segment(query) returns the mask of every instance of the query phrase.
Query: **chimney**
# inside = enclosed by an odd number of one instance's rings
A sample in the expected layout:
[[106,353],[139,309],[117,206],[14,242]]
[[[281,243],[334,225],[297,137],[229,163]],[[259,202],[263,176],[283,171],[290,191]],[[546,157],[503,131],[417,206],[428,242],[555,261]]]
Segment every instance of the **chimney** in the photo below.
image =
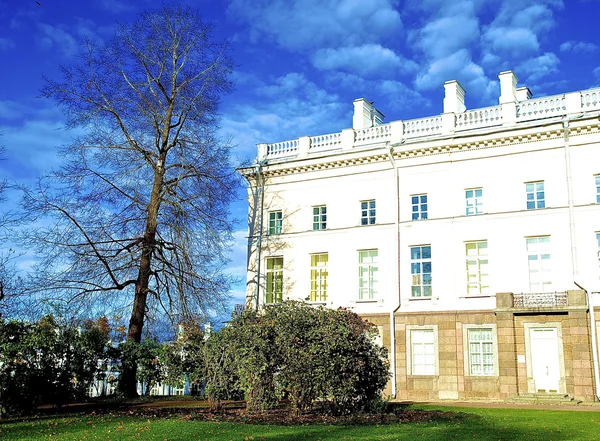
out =
[[511,71],[502,72],[498,75],[500,82],[500,89],[501,93],[499,99],[499,104],[509,103],[517,101],[516,85],[518,80],[515,74]]
[[521,87],[516,89],[516,97],[518,102],[529,100],[532,96],[532,94],[528,87]]
[[363,129],[373,127],[373,126],[383,124],[384,116],[382,113],[373,107],[373,102],[369,102],[362,98],[354,100],[353,129]]
[[465,91],[458,81],[453,80],[444,83],[445,95],[443,102],[443,109],[444,113],[463,113],[466,109],[464,102]]

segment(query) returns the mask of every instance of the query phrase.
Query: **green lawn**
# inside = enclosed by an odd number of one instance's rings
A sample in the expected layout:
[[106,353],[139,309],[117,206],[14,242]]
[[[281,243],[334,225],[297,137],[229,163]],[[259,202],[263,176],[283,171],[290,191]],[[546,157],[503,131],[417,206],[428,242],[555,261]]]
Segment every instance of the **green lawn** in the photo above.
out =
[[211,422],[175,417],[161,419],[130,416],[87,416],[49,417],[16,422],[0,421],[0,437],[1,441],[12,440],[160,440],[178,441],[205,440],[217,441],[226,440],[281,440],[285,441],[306,440],[367,440],[376,441],[399,440],[474,440],[497,441],[501,440],[554,441],[566,440],[579,441],[600,439],[600,412],[587,412],[547,410],[452,408],[423,406],[423,408],[459,412],[459,417],[444,419],[431,423],[400,424],[376,426],[343,426],[333,425],[289,426],[242,424],[215,421]]

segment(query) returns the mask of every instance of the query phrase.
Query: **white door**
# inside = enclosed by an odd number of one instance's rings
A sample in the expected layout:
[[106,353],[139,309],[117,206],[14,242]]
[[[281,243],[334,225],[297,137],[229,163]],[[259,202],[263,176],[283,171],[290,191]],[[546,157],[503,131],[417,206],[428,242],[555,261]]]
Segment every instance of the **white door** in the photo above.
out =
[[533,379],[535,383],[535,392],[557,393],[559,389],[560,375],[557,328],[530,328],[531,355]]

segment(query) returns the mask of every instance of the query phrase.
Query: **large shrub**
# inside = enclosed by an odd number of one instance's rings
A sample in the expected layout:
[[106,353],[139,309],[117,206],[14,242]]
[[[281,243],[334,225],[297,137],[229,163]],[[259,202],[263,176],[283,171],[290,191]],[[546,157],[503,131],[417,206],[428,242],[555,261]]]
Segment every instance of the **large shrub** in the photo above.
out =
[[[288,398],[297,413],[312,408],[317,400],[321,400],[334,414],[368,409],[371,404],[378,399],[389,377],[389,369],[386,350],[374,342],[376,328],[351,311],[316,308],[300,302],[288,301],[278,305],[268,307],[258,313],[250,311],[233,319],[229,326],[220,331],[218,343],[224,359],[232,360],[239,386],[246,393],[249,411],[267,408],[275,405],[280,398]],[[206,382],[209,390],[214,386],[209,375]]]

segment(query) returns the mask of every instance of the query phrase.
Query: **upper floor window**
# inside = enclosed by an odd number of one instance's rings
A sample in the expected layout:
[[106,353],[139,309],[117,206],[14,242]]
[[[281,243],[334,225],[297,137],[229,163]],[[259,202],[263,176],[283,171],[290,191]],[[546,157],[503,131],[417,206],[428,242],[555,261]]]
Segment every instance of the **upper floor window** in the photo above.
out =
[[328,260],[328,253],[324,253],[322,254],[315,254],[311,255],[311,277],[310,300],[312,302],[325,302],[327,299],[327,282],[328,272],[327,268]]
[[360,201],[361,207],[361,225],[371,225],[375,224],[376,220],[376,204],[375,200],[370,200],[366,201]]
[[411,196],[412,212],[412,220],[418,220],[427,219],[428,217],[427,194],[422,194],[420,195],[415,195]]
[[476,242],[469,242],[465,243],[466,251],[467,292],[468,295],[480,295],[489,293],[488,268],[487,241],[480,241]]
[[595,177],[596,195],[596,202],[599,203],[600,203],[600,175],[596,175]]
[[326,205],[318,206],[313,207],[313,230],[325,230],[326,228],[327,218]]
[[596,233],[597,244],[597,248],[598,262],[600,266],[600,233]]
[[269,214],[269,223],[268,234],[271,235],[281,234],[282,232],[283,219],[283,215],[281,210],[277,210],[275,211],[271,211],[267,214]]
[[466,215],[483,214],[483,203],[482,188],[478,188],[474,189],[470,189],[465,191],[466,203]]
[[430,244],[425,246],[416,246],[410,248],[411,256],[411,272],[412,278],[411,297],[432,297],[432,273],[431,250]]
[[537,182],[525,183],[526,187],[527,207],[528,210],[534,209],[545,208],[545,202],[544,181],[539,181]]
[[269,304],[282,302],[283,282],[283,257],[270,257],[266,259],[266,303]]
[[378,271],[378,249],[368,250],[359,251],[359,292],[358,299],[363,300],[374,299],[377,293]]
[[537,237],[526,238],[526,243],[528,258],[529,283],[531,292],[548,292],[552,290],[552,273],[550,261],[550,236],[543,236]]

